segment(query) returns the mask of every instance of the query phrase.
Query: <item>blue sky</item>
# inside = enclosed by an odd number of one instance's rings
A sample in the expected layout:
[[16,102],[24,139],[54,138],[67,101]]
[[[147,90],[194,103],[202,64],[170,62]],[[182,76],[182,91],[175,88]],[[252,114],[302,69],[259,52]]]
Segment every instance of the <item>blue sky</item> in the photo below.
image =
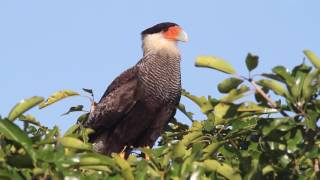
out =
[[[142,56],[140,35],[141,31],[159,22],[170,21],[180,24],[188,34],[190,41],[180,45],[183,59],[182,64],[182,79],[184,88],[196,95],[206,95],[210,94],[217,98],[221,96],[216,89],[216,84],[228,76],[216,71],[198,68],[194,67],[194,60],[199,55],[213,55],[221,57],[229,61],[242,75],[247,73],[244,62],[247,53],[252,52],[260,56],[260,64],[255,73],[269,71],[273,67],[280,64],[290,68],[303,61],[302,49],[311,49],[320,56],[320,17],[319,13],[320,1],[264,0],[221,1],[215,0],[189,1],[172,1],[168,0],[154,1],[143,0],[139,1],[122,0],[104,1],[81,1],[77,0],[63,1],[10,1],[2,0],[0,4],[0,104],[0,114],[5,117],[12,107],[22,99],[37,95],[47,97],[54,92],[63,89],[70,89],[81,92],[81,88],[92,88],[98,100],[112,80],[123,71],[136,63]],[[30,112],[44,124],[50,127],[57,124],[63,131],[74,123],[78,114],[60,117],[71,106],[82,104],[89,107],[89,101],[81,97],[74,97],[58,103],[42,110],[34,109]],[[194,112],[200,112],[187,101],[183,100]],[[182,115],[178,115],[178,119],[184,119]]]

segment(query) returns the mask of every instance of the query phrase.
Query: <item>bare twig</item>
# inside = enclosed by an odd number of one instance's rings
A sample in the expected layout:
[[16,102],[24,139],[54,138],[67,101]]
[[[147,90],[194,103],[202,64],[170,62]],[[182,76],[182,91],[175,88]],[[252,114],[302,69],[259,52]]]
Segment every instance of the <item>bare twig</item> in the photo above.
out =
[[249,80],[249,82],[253,85],[256,90],[262,97],[266,99],[271,107],[275,109],[278,109],[280,113],[284,116],[288,117],[288,114],[282,110],[279,109],[277,105],[263,90],[256,84],[254,80]]
[[316,157],[316,159],[314,159],[314,170],[315,172],[319,172],[319,161]]

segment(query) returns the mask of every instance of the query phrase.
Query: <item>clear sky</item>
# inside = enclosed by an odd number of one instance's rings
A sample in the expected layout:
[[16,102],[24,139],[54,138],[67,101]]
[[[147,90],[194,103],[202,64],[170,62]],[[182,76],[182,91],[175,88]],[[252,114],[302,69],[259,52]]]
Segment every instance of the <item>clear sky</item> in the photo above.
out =
[[[51,1],[27,1],[1,0],[0,6],[0,114],[5,117],[12,107],[22,99],[37,95],[47,97],[54,92],[63,89],[70,89],[81,92],[81,88],[92,88],[98,100],[112,80],[123,71],[136,63],[142,56],[140,35],[141,31],[157,23],[165,21],[175,22],[182,26],[189,36],[189,42],[180,44],[182,55],[182,80],[184,88],[196,95],[206,95],[210,94],[216,97],[221,97],[216,88],[216,84],[228,76],[219,72],[194,67],[194,60],[199,55],[214,55],[224,58],[234,65],[239,72],[246,74],[244,59],[249,51],[260,55],[260,64],[255,73],[270,71],[272,67],[280,64],[290,68],[303,61],[302,49],[311,49],[320,56],[320,17],[319,12],[320,0],[299,0],[249,0],[235,1],[227,0],[175,1],[169,0],[153,1],[147,0],[135,1],[131,0],[89,1],[72,0],[64,1],[59,0]],[[88,108],[89,102],[86,98],[74,97],[58,103],[43,110],[34,109],[30,112],[44,124],[50,127],[56,124],[64,130],[73,124],[78,114],[60,117],[71,106],[83,104]],[[199,112],[195,107],[191,106],[192,111]]]

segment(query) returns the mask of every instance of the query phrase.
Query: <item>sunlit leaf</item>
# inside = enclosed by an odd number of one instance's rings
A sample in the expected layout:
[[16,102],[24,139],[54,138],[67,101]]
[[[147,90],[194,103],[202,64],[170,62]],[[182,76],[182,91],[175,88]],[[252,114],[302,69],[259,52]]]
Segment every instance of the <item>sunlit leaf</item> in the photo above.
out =
[[34,163],[36,162],[36,154],[32,146],[32,142],[30,138],[28,137],[26,133],[22,131],[19,127],[10,121],[5,119],[6,120],[0,120],[0,134],[2,134],[7,138],[16,142],[22,146],[27,152]]
[[21,115],[19,116],[19,120],[30,123],[35,125],[40,126],[40,122],[36,120],[37,119],[33,116],[29,114],[27,115]]
[[289,86],[292,86],[294,83],[294,79],[290,74],[286,68],[282,66],[277,66],[273,68],[272,71],[283,79],[285,83],[286,82]]
[[64,136],[68,136],[73,134],[78,128],[79,130],[80,125],[78,124],[76,124],[72,126],[65,132]]
[[302,94],[304,99],[307,99],[317,91],[317,86],[319,86],[320,82],[320,72],[319,70],[315,70],[313,71],[307,75],[303,83]]
[[236,78],[232,77],[230,78],[225,79],[220,83],[218,84],[218,88],[219,92],[224,93],[228,93],[233,89],[237,88],[243,81],[243,80]]
[[207,147],[203,149],[204,154],[202,158],[203,159],[208,159],[212,154],[216,153],[216,152],[225,142],[223,141],[219,141],[221,142],[213,142],[207,146]]
[[226,178],[230,179],[231,180],[240,180],[242,179],[240,174],[239,171],[229,165],[228,164],[219,162],[215,160],[206,160],[203,162],[204,164],[205,169],[209,171],[213,171],[218,173]]
[[279,83],[273,80],[270,80],[265,79],[257,81],[257,84],[269,89],[273,91],[278,95],[285,96],[287,95],[287,90]]
[[25,99],[21,101],[13,107],[8,116],[8,119],[11,121],[15,120],[17,118],[25,112],[32,108],[32,107],[36,106],[42,102],[43,102],[44,99],[43,98],[38,96],[35,96],[28,99]]
[[185,115],[192,121],[193,121],[193,113],[192,112],[188,112],[183,104],[179,103],[178,108],[181,112]]
[[85,166],[102,165],[107,165],[114,166],[115,164],[115,163],[112,159],[107,156],[106,156],[99,154],[89,153],[85,153],[87,154],[80,155],[79,160],[76,161],[78,161],[80,166]]
[[264,107],[260,106],[255,103],[250,101],[245,101],[247,102],[242,103],[237,110],[237,111],[242,112],[261,112],[265,113],[272,112],[278,112],[277,110]]
[[316,56],[317,55],[312,52],[313,51],[307,50],[302,51],[304,52],[304,53],[313,65],[318,69],[320,69],[320,58]]
[[50,105],[56,102],[68,97],[73,96],[79,95],[80,94],[76,92],[71,90],[64,90],[56,92],[55,93],[51,95],[48,99],[40,104],[39,107],[41,109]]
[[221,101],[226,102],[231,102],[239,99],[243,97],[244,97],[245,93],[249,91],[249,87],[245,85],[242,85],[240,88],[231,90],[228,95],[225,96],[221,98]]
[[186,153],[186,148],[181,140],[179,143],[178,141],[178,143],[174,145],[173,154],[173,158],[182,158]]
[[91,144],[87,144],[82,141],[79,139],[72,137],[61,137],[63,138],[59,138],[58,141],[59,142],[64,146],[70,148],[86,150],[90,150],[92,149]]
[[224,117],[227,113],[231,106],[229,104],[225,103],[221,102],[223,103],[220,103],[214,107],[214,123],[215,125],[219,125],[225,123],[225,121]]
[[129,163],[118,155],[114,154],[113,155],[113,159],[114,157],[115,161],[117,164],[121,169],[121,173],[124,179],[130,180],[134,180],[134,177],[132,173],[132,169]]
[[203,113],[207,113],[211,111],[213,108],[210,102],[203,96],[199,97],[192,95],[188,92],[184,90],[182,91],[182,95],[186,97],[196,103],[201,109]]
[[218,70],[219,71],[229,74],[235,74],[236,72],[233,68],[231,64],[224,60],[223,59],[211,56],[199,56],[196,60],[195,65],[198,67],[206,67]]

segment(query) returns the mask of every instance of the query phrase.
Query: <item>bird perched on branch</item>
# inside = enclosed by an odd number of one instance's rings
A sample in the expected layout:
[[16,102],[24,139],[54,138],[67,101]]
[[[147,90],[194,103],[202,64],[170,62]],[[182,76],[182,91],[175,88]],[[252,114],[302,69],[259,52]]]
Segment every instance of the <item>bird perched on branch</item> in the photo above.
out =
[[147,146],[152,147],[155,142],[170,120],[174,117],[177,106],[180,100],[181,92],[180,63],[181,58],[179,50],[177,46],[177,41],[188,41],[187,35],[180,26],[174,23],[166,22],[155,25],[141,32],[142,39],[143,57],[136,65],[125,71],[112,82],[109,86],[99,102],[91,112],[87,121],[83,122],[83,126],[93,129],[94,133],[89,136],[90,140],[93,144],[93,149],[97,152],[110,155],[113,152],[120,153],[124,148],[128,156],[130,152],[130,147],[143,147]]

